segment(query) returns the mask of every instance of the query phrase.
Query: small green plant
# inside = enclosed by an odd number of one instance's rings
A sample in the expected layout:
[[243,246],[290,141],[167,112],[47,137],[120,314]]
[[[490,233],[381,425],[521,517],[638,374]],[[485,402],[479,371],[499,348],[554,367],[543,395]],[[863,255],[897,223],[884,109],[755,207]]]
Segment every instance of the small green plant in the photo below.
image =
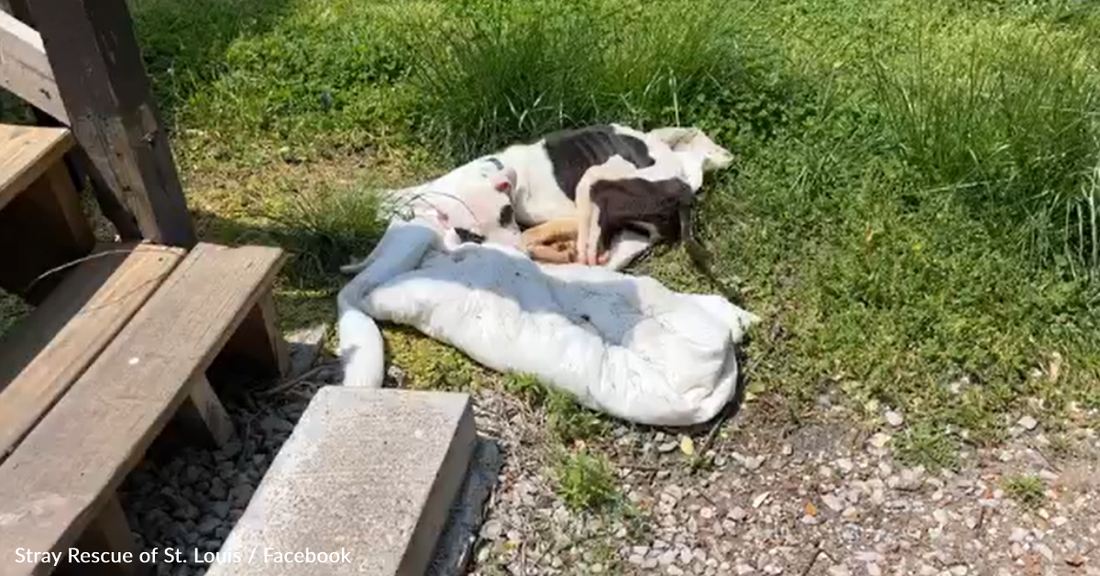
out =
[[597,437],[607,432],[608,425],[599,414],[580,405],[572,395],[549,387],[541,383],[534,376],[521,374],[508,374],[503,380],[504,389],[519,398],[533,408],[544,408],[549,429],[556,439],[565,444]]
[[520,374],[510,373],[505,375],[502,381],[502,385],[506,391],[520,399],[528,405],[532,407],[542,406],[546,399],[547,393],[546,388],[533,376],[525,374]]
[[567,443],[594,438],[606,434],[608,427],[607,423],[599,414],[580,405],[573,396],[566,393],[554,390],[548,390],[546,406],[548,426],[561,442]]
[[920,465],[931,470],[946,469],[955,469],[958,465],[958,444],[941,428],[933,424],[925,422],[917,422],[904,433],[894,437],[896,444],[896,455],[901,462],[913,466]]
[[603,455],[591,452],[586,447],[563,453],[556,464],[553,473],[556,484],[556,492],[565,504],[575,511],[595,510],[615,503],[620,499],[613,470]]
[[1042,504],[1045,499],[1045,488],[1043,482],[1039,477],[1030,475],[1022,475],[1006,477],[1003,482],[1003,488],[1008,496],[1015,500],[1021,505],[1027,508],[1035,508]]
[[330,274],[354,257],[361,258],[366,256],[381,237],[385,228],[378,196],[371,190],[353,188],[334,191],[316,191],[297,195],[270,217],[276,222],[271,233],[279,243],[293,252],[297,261],[295,265],[300,274],[319,276]]

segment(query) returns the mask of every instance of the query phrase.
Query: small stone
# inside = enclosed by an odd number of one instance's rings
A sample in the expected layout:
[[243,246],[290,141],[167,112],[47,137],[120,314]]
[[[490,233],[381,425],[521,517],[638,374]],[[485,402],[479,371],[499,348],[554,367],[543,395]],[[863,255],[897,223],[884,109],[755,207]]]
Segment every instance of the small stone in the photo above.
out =
[[710,507],[702,507],[699,512],[700,517],[704,519],[711,519],[714,517],[715,513],[714,509]]
[[199,481],[203,474],[201,469],[197,466],[193,465],[189,465],[185,470],[183,477],[183,481],[187,484],[193,484]]
[[208,517],[201,522],[200,522],[197,529],[201,535],[211,535],[221,523],[221,519],[210,517]]
[[845,507],[844,503],[839,498],[832,494],[824,494],[821,499],[825,506],[834,512],[842,512]]
[[645,561],[644,556],[635,554],[633,554],[628,557],[628,562],[633,565],[637,566],[641,566]]
[[726,516],[727,518],[736,522],[740,522],[744,520],[747,516],[747,512],[743,508],[739,507],[735,507],[729,511]]
[[1068,520],[1062,516],[1057,516],[1050,519],[1050,523],[1055,527],[1060,527],[1066,524]]
[[658,452],[663,453],[668,453],[673,451],[677,449],[678,443],[674,441],[664,443],[660,444],[657,448]]
[[969,572],[969,567],[966,565],[956,565],[949,570],[953,576],[967,576]]
[[1024,542],[1027,538],[1029,531],[1023,528],[1019,527],[1015,527],[1011,532],[1009,539],[1010,542],[1020,543]]
[[781,454],[784,456],[789,456],[793,454],[793,447],[789,444],[784,444],[781,449]]
[[887,434],[879,432],[870,437],[868,441],[870,445],[879,450],[883,449],[886,445],[892,438]]
[[690,564],[693,558],[692,550],[684,548],[679,554],[678,558],[680,563],[685,565]]
[[876,563],[869,563],[865,565],[868,576],[882,576],[882,570],[880,566]]
[[682,576],[684,573],[684,571],[674,564],[667,566],[666,573],[672,576]]
[[836,466],[840,469],[842,473],[847,474],[851,473],[854,469],[854,465],[851,459],[847,458],[840,458],[835,461]]
[[808,515],[804,515],[801,519],[801,523],[805,525],[816,525],[820,522],[816,517]]
[[770,496],[770,492],[763,492],[755,497],[752,503],[753,508],[759,508]]
[[1029,431],[1034,430],[1038,425],[1038,421],[1033,417],[1029,415],[1025,415],[1018,420],[1017,424],[1022,428]]
[[503,525],[501,521],[496,519],[494,519],[485,523],[482,528],[482,536],[487,539],[494,541],[499,540],[503,532]]
[[888,424],[892,427],[896,428],[901,427],[904,423],[904,417],[899,413],[895,411],[889,410],[885,412],[885,419]]
[[848,507],[841,513],[842,517],[848,520],[854,520],[858,518],[860,514],[857,508],[852,507]]
[[850,576],[850,572],[846,566],[837,564],[829,568],[828,572],[829,576]]
[[923,482],[924,471],[923,467],[902,469],[896,488],[905,491],[913,491],[917,490],[922,486]]
[[214,515],[220,518],[224,519],[228,517],[231,507],[229,503],[224,501],[220,501],[212,504],[210,508]]
[[662,566],[668,566],[674,564],[677,558],[677,554],[675,550],[666,550],[658,559],[658,564]]

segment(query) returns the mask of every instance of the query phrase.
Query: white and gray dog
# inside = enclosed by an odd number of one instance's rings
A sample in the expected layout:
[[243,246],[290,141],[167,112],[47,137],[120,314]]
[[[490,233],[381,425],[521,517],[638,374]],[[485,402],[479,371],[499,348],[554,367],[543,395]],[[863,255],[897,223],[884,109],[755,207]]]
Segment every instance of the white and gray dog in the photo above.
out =
[[687,241],[689,249],[699,249],[692,236],[691,209],[706,172],[726,168],[732,163],[732,155],[696,128],[669,127],[645,133],[612,123],[558,132],[531,143],[513,145],[495,154],[481,157],[426,184],[391,192],[393,199],[410,208],[412,214],[433,220],[443,229],[447,243],[484,242],[513,246],[537,258],[539,246],[551,239],[569,237],[575,241],[577,262],[589,265],[603,264],[613,269],[621,269],[657,241]]

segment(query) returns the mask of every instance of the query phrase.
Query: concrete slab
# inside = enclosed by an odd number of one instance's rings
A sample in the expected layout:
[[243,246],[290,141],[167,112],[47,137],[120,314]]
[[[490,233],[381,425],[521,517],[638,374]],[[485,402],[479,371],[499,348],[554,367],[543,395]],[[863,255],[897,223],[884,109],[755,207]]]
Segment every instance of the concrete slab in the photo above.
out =
[[425,573],[455,497],[464,480],[475,442],[475,428],[469,397],[464,394],[330,386],[319,390],[269,469],[248,506],[208,569],[207,576],[286,575],[320,575],[421,576]]

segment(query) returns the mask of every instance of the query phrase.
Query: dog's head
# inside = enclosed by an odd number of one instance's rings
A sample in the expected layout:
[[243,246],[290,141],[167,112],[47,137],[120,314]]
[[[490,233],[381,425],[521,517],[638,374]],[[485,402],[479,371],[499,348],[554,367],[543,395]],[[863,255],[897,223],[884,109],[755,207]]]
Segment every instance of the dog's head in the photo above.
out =
[[653,130],[650,134],[667,144],[674,152],[687,153],[701,157],[703,170],[708,172],[725,169],[733,163],[734,157],[728,150],[716,144],[699,128],[670,127]]
[[516,185],[517,177],[515,170],[498,162],[484,161],[454,172],[442,181],[430,200],[433,205],[437,222],[446,231],[453,231],[460,242],[490,243],[522,249],[522,236],[516,220],[511,198]]

